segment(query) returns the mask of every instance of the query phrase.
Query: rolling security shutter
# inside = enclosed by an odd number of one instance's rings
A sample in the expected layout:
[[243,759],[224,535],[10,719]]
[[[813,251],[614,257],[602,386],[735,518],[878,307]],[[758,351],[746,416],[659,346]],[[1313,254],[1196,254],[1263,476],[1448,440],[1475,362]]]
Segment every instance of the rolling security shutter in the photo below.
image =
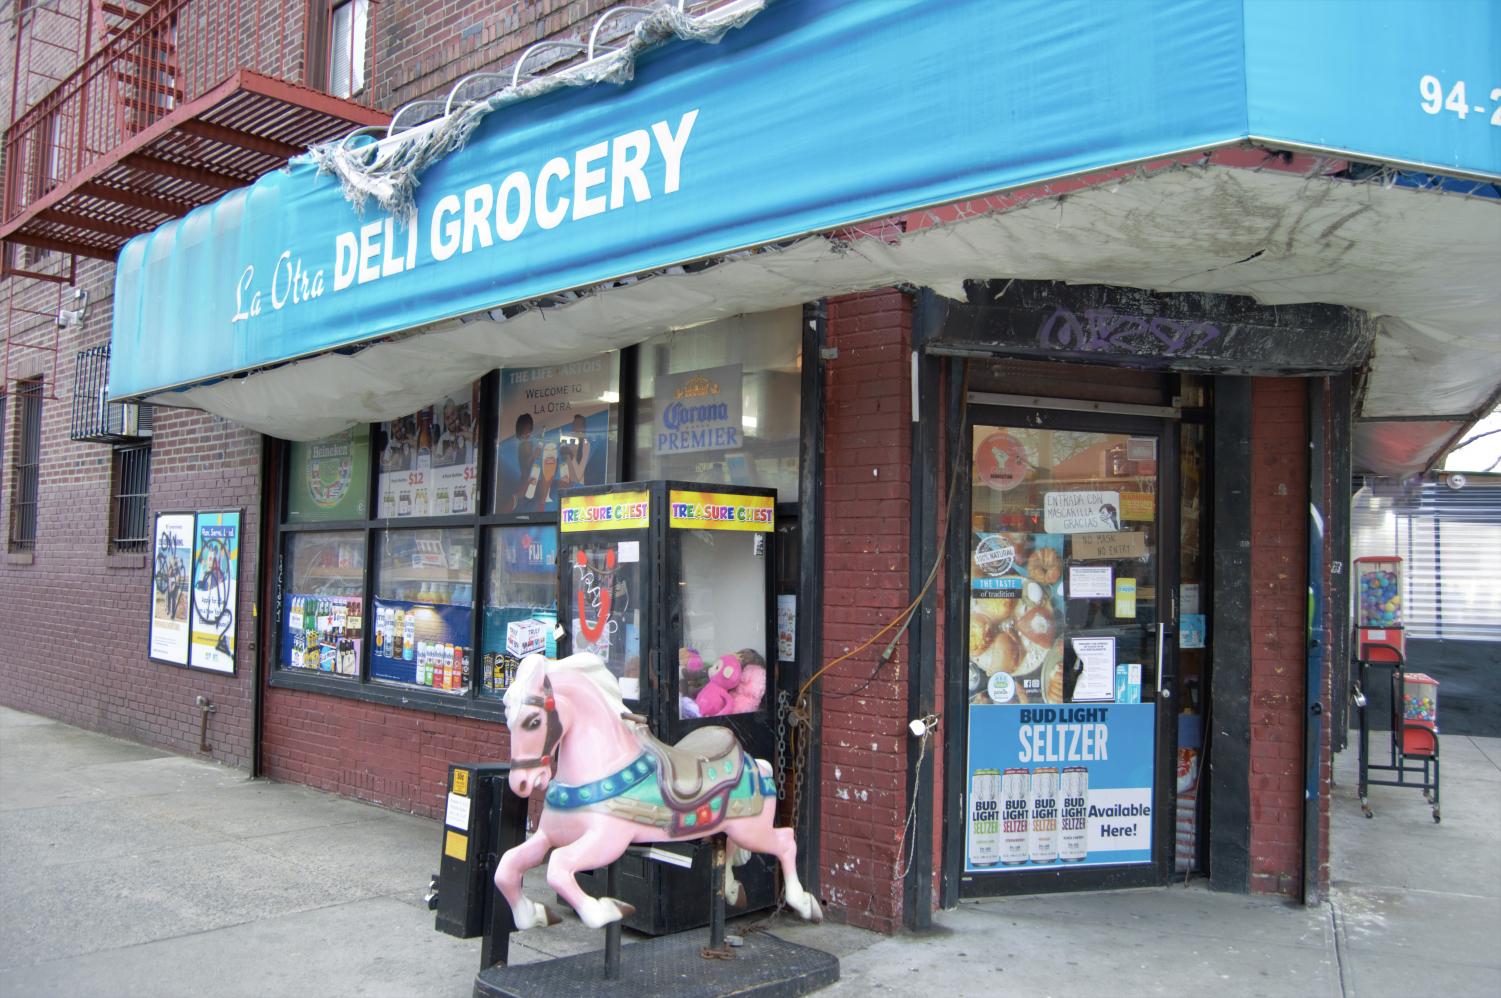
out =
[[1456,490],[1441,482],[1408,485],[1380,482],[1362,488],[1352,500],[1352,558],[1397,554],[1403,559],[1404,623],[1410,637],[1501,641],[1501,480],[1489,479],[1477,482],[1472,478],[1465,488]]

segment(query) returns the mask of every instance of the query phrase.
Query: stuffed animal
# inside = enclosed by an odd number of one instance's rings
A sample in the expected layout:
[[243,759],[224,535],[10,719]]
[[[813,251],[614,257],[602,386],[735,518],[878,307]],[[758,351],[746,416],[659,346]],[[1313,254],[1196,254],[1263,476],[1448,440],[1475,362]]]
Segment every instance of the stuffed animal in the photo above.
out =
[[741,663],[738,657],[732,654],[728,654],[721,657],[709,673],[709,682],[695,698],[702,717],[711,717],[730,713],[733,701],[733,693],[739,684],[741,676]]
[[743,664],[740,682],[732,696],[732,705],[729,713],[744,713],[758,710],[762,704],[767,684],[767,673],[764,665],[746,662],[742,651],[741,656]]
[[695,700],[688,696],[684,695],[679,697],[680,707],[680,719],[695,719],[701,716],[699,709]]
[[680,676],[680,696],[690,699],[696,698],[708,683],[708,673],[698,650],[683,647],[679,652]]

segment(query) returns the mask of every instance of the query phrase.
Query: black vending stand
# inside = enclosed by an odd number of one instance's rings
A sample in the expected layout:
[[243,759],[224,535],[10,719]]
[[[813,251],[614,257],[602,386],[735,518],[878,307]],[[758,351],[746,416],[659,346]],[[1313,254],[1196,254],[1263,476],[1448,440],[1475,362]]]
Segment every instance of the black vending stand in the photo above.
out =
[[[699,726],[729,725],[753,758],[773,760],[776,648],[774,610],[775,489],[656,481],[580,487],[563,492],[560,499],[559,616],[571,652],[597,653],[619,679],[626,704],[647,719],[655,736],[672,745]],[[655,936],[709,924],[711,849],[687,842],[654,850],[657,860],[633,849],[620,859],[618,897],[637,908],[624,924]],[[775,882],[771,857],[756,856],[735,871],[743,897],[731,914],[763,909],[775,904]],[[604,870],[579,878],[590,894],[605,894]]]

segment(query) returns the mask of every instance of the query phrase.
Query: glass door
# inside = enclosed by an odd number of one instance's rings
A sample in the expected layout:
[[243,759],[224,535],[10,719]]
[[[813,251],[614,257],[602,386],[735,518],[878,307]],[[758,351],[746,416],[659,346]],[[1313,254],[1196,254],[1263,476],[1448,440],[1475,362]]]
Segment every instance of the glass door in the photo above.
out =
[[964,896],[1164,883],[1171,860],[1174,716],[1171,706],[1177,556],[1175,439],[1162,419],[1050,411],[977,410],[971,420],[969,528],[961,537],[967,562],[967,740],[965,845],[961,892]]

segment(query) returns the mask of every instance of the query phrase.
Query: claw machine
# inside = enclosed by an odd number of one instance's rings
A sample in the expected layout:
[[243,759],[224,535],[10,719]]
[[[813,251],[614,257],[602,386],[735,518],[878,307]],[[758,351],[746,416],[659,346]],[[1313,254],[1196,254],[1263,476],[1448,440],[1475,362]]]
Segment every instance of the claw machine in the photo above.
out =
[[[669,481],[574,487],[560,498],[559,617],[566,651],[597,653],[618,678],[626,705],[647,718],[654,735],[671,745],[705,725],[728,725],[752,757],[775,762],[774,700],[776,685],[774,553],[775,489]],[[621,858],[619,897],[637,908],[624,924],[652,935],[706,926],[710,916],[710,850],[685,843],[653,849],[650,856],[633,850]],[[734,905],[735,886],[730,889],[731,915],[771,907],[777,898],[771,858],[755,856],[734,870],[740,902]],[[604,891],[603,870],[581,880],[592,894]]]

